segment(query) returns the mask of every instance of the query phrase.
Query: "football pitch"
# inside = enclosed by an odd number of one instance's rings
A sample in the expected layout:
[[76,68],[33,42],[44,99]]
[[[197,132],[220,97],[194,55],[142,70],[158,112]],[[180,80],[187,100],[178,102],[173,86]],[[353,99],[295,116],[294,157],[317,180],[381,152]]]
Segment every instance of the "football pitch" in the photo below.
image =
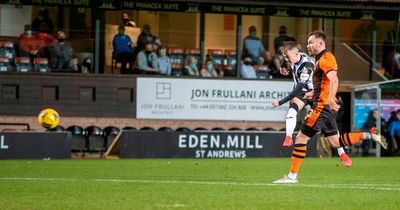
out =
[[298,179],[301,183],[294,185],[279,185],[271,183],[288,172],[289,158],[227,159],[140,159],[116,160],[0,160],[0,209],[149,209],[400,209],[400,158],[353,158],[353,166],[345,169],[337,158],[305,158]]

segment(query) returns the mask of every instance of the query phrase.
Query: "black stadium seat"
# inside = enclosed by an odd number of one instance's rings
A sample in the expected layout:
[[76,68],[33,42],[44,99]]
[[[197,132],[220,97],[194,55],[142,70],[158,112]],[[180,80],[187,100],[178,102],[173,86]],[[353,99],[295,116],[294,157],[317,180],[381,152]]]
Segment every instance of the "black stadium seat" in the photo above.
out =
[[88,151],[91,152],[100,152],[105,151],[105,143],[103,135],[103,131],[100,127],[92,125],[93,126],[88,126],[85,130],[86,137],[88,142]]
[[122,130],[131,131],[137,131],[137,128],[129,126],[124,127]]
[[225,129],[224,128],[216,127],[211,129],[213,130],[211,131],[225,131]]
[[259,129],[252,127],[251,128],[247,128],[246,131],[259,131]]
[[120,130],[118,127],[112,126],[108,126],[103,129],[103,134],[106,147],[106,149],[110,146],[115,139],[115,137],[119,134]]
[[142,131],[155,131],[155,129],[151,127],[147,126],[143,127],[139,130]]
[[159,131],[172,132],[173,132],[173,129],[172,129],[168,127],[162,127],[157,130]]
[[203,127],[198,127],[193,130],[194,131],[208,131],[208,129]]
[[176,129],[176,131],[181,132],[191,132],[191,129],[190,129],[186,127],[180,127]]
[[71,151],[74,152],[83,152],[87,151],[87,140],[86,138],[84,129],[80,126],[76,125],[70,125],[66,130],[72,133],[71,142]]
[[56,132],[61,132],[65,131],[65,128],[62,126],[58,125],[58,126],[54,128],[49,130],[49,131]]
[[229,131],[242,131],[242,129],[237,127],[232,127],[234,128],[230,128]]
[[276,129],[270,127],[266,127],[268,128],[263,129],[263,131],[276,131]]

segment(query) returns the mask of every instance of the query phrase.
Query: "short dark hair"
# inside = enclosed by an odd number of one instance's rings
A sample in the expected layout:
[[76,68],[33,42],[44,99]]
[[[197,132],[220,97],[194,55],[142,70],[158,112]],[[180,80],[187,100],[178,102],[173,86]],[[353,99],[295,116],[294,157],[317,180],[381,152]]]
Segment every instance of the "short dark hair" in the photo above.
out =
[[298,46],[296,42],[292,41],[288,41],[284,42],[284,44],[281,50],[281,52],[286,54],[286,52],[294,48],[298,48]]
[[249,27],[249,32],[256,31],[256,27],[253,25]]
[[325,42],[326,37],[325,33],[321,30],[316,30],[314,31],[310,33],[309,33],[307,38],[309,38],[311,36],[315,36],[315,38],[320,38],[324,40]]
[[286,26],[280,26],[279,28],[279,32],[277,33],[282,34],[286,34],[287,33],[287,29]]

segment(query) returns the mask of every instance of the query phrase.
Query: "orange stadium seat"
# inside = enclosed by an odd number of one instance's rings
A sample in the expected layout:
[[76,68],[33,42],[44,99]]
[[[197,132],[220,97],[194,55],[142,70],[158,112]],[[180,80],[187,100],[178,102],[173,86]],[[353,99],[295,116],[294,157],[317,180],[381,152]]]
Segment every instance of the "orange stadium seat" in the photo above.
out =
[[31,62],[29,57],[17,57],[16,60],[16,71],[19,72],[30,72],[32,71]]
[[236,56],[236,51],[234,50],[225,50],[225,53],[226,59],[223,65],[224,65],[224,76],[230,76],[234,77],[237,75],[236,70],[236,65],[237,61]]
[[182,71],[184,66],[185,52],[183,48],[169,48],[168,50],[168,54],[171,60],[171,74],[174,76],[180,76],[182,75]]
[[48,59],[49,58],[34,58],[34,71],[36,72],[45,73],[50,72],[49,64]]

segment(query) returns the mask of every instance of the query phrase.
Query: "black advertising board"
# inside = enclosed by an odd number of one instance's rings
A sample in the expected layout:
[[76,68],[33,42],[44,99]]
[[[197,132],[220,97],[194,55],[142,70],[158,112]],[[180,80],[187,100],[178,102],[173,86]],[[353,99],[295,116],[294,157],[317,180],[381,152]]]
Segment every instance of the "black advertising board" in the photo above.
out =
[[[190,132],[136,131],[123,131],[120,141],[120,158],[239,158],[262,157],[289,157],[291,154],[291,149],[281,147],[285,136],[285,132]],[[317,140],[320,136],[316,135],[313,139],[309,141],[307,149],[307,156],[314,157],[317,155],[316,148]]]
[[68,159],[71,157],[71,153],[70,132],[0,132],[0,159]]
[[151,1],[147,0],[0,0],[0,4],[29,5],[64,7],[80,7],[97,9],[116,10],[144,10],[155,11],[178,12],[205,13],[230,14],[252,15],[290,17],[309,17],[326,18],[349,19],[385,20],[397,20],[399,16],[398,10],[392,8],[379,10],[369,9],[367,5],[364,5],[363,9],[357,9],[357,7],[352,7],[344,8],[346,4],[331,4],[331,8],[325,5],[321,8],[321,3],[309,4],[305,6],[297,3],[293,5],[287,4],[287,6],[279,6],[266,1],[261,4],[240,4],[233,2],[216,3],[202,2],[165,1],[155,0]]

